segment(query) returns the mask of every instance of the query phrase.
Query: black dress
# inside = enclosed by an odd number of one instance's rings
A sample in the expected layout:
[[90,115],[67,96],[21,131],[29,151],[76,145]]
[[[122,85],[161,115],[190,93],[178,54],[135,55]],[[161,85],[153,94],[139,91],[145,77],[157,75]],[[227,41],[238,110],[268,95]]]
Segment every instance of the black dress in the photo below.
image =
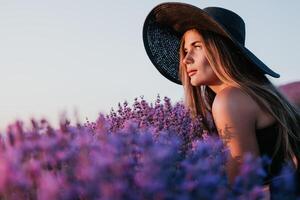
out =
[[270,159],[272,158],[270,165],[268,165],[264,166],[265,171],[266,169],[267,175],[264,179],[264,185],[270,184],[273,178],[275,178],[280,172],[285,162],[284,159],[284,154],[282,146],[281,146],[273,159],[272,156],[274,153],[276,148],[276,144],[279,132],[278,129],[278,125],[277,123],[273,123],[273,124],[269,126],[262,129],[257,129],[256,132],[256,136],[261,156],[265,155],[269,157]]
[[[270,157],[268,158],[272,158],[270,165],[268,165],[264,166],[265,171],[266,169],[267,175],[264,179],[263,185],[269,185],[270,189],[271,199],[273,199],[273,195],[276,191],[276,187],[274,187],[274,183],[280,181],[280,176],[279,176],[282,168],[287,164],[284,158],[284,151],[281,144],[278,151],[274,157],[273,159],[272,156],[275,151],[276,144],[279,132],[278,129],[278,125],[279,124],[275,123],[271,125],[262,129],[257,129],[256,131],[256,135],[259,148],[261,156],[266,155]],[[299,198],[300,196],[300,175],[299,170],[295,170],[294,172],[295,180],[295,193]]]

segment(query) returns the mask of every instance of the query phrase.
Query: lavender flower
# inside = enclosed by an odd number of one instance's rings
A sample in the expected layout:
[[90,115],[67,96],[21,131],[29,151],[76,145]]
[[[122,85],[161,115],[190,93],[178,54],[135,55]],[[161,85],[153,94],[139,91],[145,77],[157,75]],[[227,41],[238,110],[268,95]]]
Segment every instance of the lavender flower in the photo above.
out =
[[[0,199],[24,199],[29,200],[42,199],[76,199],[80,200],[93,199],[113,200],[124,199],[187,199],[262,199],[264,196],[262,192],[261,177],[265,176],[261,164],[262,160],[247,155],[244,159],[240,175],[236,178],[233,188],[229,185],[225,169],[228,153],[221,140],[202,128],[202,121],[201,117],[194,120],[190,117],[189,113],[181,103],[172,104],[169,98],[165,97],[162,103],[159,96],[154,105],[147,103],[141,96],[141,102],[136,98],[132,108],[126,102],[119,104],[116,112],[112,110],[109,115],[100,114],[96,121],[74,126],[66,119],[61,120],[59,128],[55,129],[44,119],[39,121],[31,119],[31,127],[25,128],[23,123],[19,121],[8,126],[6,133],[0,137]],[[288,168],[282,172],[285,177],[273,185],[276,190],[275,197],[296,197],[294,177]]]

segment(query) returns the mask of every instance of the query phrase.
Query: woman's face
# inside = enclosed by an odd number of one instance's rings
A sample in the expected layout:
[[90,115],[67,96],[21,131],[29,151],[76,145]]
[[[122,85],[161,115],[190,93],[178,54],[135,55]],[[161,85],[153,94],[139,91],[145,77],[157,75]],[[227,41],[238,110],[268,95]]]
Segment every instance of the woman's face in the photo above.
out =
[[202,35],[197,31],[192,29],[185,32],[184,36],[184,46],[183,48],[184,52],[184,56],[182,61],[185,66],[186,66],[186,70],[190,79],[191,85],[195,86],[206,85],[213,85],[220,84],[221,81],[219,79],[215,74],[210,65],[206,57],[206,54],[204,50],[204,41]]

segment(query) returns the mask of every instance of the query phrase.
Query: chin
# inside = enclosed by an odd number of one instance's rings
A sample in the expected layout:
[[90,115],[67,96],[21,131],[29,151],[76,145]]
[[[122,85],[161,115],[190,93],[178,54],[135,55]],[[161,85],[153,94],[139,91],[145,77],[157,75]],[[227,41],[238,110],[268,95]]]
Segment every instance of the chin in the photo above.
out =
[[190,82],[192,86],[199,86],[205,84],[203,82],[199,81],[192,81]]

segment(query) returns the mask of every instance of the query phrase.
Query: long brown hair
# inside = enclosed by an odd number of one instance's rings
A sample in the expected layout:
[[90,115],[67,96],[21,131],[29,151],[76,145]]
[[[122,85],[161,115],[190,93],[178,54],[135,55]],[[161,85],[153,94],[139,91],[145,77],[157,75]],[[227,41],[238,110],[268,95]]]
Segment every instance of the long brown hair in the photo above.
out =
[[[201,34],[204,40],[204,51],[206,54],[207,60],[218,78],[227,85],[239,88],[254,99],[261,108],[272,115],[276,120],[279,126],[279,134],[273,158],[279,149],[279,148],[283,148],[286,161],[292,161],[295,157],[299,166],[300,162],[300,114],[298,108],[290,102],[287,99],[253,63],[247,58],[243,54],[234,44],[230,39],[215,33],[209,31],[193,29]],[[204,85],[195,87],[190,84],[190,79],[187,74],[185,65],[182,61],[184,57],[184,37],[183,35],[180,46],[180,57],[179,76],[183,85],[185,97],[185,106],[190,110],[192,117],[203,116],[204,120],[203,125],[208,131],[215,132],[216,129],[210,125],[211,121],[207,120],[207,116],[211,115],[211,107],[216,94],[208,87]]]

